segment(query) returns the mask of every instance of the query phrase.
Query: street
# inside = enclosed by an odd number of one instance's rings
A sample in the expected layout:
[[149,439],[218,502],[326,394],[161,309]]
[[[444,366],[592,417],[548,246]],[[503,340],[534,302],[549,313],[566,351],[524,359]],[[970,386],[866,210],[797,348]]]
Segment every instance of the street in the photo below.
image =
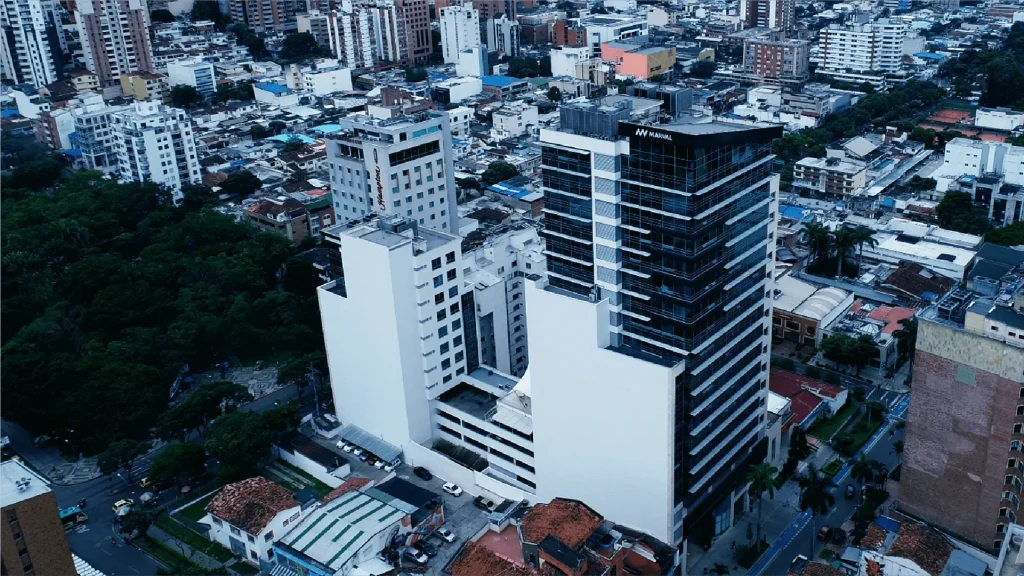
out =
[[[796,555],[803,555],[814,561],[824,545],[816,537],[816,531],[812,526],[820,527],[826,525],[838,527],[851,517],[859,503],[858,499],[846,500],[843,494],[846,485],[856,481],[850,477],[848,464],[836,477],[835,505],[827,516],[812,523],[806,514],[801,514],[757,564],[749,572],[751,576],[785,574]],[[894,430],[895,423],[905,415],[909,399],[907,395],[899,394],[892,408],[892,416],[887,419],[886,425],[881,428],[877,443],[866,452],[867,458],[879,461],[891,470],[897,465],[897,456],[893,448],[893,443],[903,439],[904,431],[898,430],[891,436],[889,432]],[[897,393],[887,392],[874,399],[884,403],[887,396]],[[813,553],[811,549],[812,536],[814,544]]]

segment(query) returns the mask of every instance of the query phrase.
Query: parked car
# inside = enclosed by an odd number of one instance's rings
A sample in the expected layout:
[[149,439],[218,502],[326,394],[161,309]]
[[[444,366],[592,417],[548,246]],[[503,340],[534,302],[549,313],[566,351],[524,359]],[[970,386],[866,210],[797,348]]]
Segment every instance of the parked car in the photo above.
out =
[[397,466],[398,465],[394,462],[390,462],[392,463],[385,463],[383,466],[384,471],[389,472],[394,471]]
[[126,498],[116,501],[113,505],[112,510],[116,515],[123,507],[130,507],[134,505],[134,500],[130,498]]
[[819,540],[827,542],[830,538],[833,530],[830,526],[826,525],[819,530],[818,535]]
[[455,540],[455,535],[451,531],[443,527],[441,527],[436,530],[436,534],[442,538],[445,541],[452,544]]
[[408,547],[404,552],[404,556],[408,559],[422,565],[427,563],[429,559],[428,556],[419,550],[413,547]]
[[432,558],[437,556],[438,552],[437,548],[428,542],[424,539],[419,539],[414,545],[415,548],[420,551]]
[[356,447],[351,444],[345,443],[342,447],[343,451],[347,453],[352,453],[355,448]]
[[482,510],[489,512],[494,507],[494,503],[482,496],[477,496],[473,501],[473,505]]
[[459,486],[451,482],[443,484],[442,488],[445,492],[455,497],[459,496],[464,492]]
[[845,490],[845,498],[849,500],[853,499],[855,496],[855,488],[852,484],[848,484]]
[[352,450],[352,454],[356,456],[360,456],[364,454],[364,450],[362,448],[356,447]]
[[368,460],[369,456],[364,452],[358,455],[360,461],[366,462]]
[[413,469],[413,472],[416,476],[425,481],[429,481],[433,479],[433,476],[430,471],[423,467],[418,466]]
[[374,463],[375,468],[379,469],[383,469],[385,465],[385,462],[381,459],[378,458]]

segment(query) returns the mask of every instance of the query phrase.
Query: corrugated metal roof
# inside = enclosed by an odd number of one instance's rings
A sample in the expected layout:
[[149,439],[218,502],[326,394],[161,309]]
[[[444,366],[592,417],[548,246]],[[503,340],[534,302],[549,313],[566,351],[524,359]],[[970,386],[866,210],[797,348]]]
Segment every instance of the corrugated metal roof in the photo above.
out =
[[341,438],[369,452],[379,458],[389,462],[393,461],[400,457],[402,453],[401,449],[377,437],[354,425],[349,424],[342,431]]

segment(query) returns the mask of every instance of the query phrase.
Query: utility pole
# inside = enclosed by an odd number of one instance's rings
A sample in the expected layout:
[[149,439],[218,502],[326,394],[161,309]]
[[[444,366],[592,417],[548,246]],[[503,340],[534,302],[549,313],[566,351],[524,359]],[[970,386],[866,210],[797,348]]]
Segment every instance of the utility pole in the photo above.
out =
[[318,389],[321,381],[320,372],[310,363],[307,367],[306,380],[313,389],[315,406],[314,409],[315,416],[320,416],[321,407],[318,395]]

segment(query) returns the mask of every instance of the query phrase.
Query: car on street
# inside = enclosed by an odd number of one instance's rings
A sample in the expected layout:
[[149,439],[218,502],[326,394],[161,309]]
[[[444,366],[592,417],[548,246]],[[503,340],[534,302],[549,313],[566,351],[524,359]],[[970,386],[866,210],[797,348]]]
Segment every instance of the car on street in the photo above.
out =
[[425,540],[420,538],[414,545],[415,548],[420,551],[427,555],[428,557],[432,558],[437,556],[438,552],[437,548]]
[[357,456],[359,457],[360,461],[366,462],[367,461],[369,457],[368,456],[365,452],[362,453]]
[[427,563],[429,559],[428,556],[419,550],[413,547],[410,547],[405,550],[403,555],[408,559],[422,565]]
[[347,453],[351,453],[355,448],[353,445],[345,443],[342,447],[343,451]]
[[115,514],[119,512],[121,508],[133,506],[134,500],[130,498],[127,498],[116,501],[113,505],[112,509]]
[[443,485],[442,488],[445,492],[455,497],[459,496],[464,492],[459,486],[452,482],[448,482]]
[[829,541],[833,530],[830,526],[826,525],[819,530],[818,535],[818,539],[825,542]]
[[855,496],[855,490],[854,485],[850,484],[846,486],[845,493],[845,498],[849,500],[853,499]]
[[425,481],[429,481],[433,479],[433,475],[425,467],[418,466],[413,469],[413,472],[416,476]]
[[436,530],[436,534],[442,538],[445,541],[452,544],[455,540],[455,535],[451,531],[443,527],[441,527]]
[[494,503],[482,496],[477,496],[473,501],[473,505],[478,508],[484,511],[490,512],[494,508]]

